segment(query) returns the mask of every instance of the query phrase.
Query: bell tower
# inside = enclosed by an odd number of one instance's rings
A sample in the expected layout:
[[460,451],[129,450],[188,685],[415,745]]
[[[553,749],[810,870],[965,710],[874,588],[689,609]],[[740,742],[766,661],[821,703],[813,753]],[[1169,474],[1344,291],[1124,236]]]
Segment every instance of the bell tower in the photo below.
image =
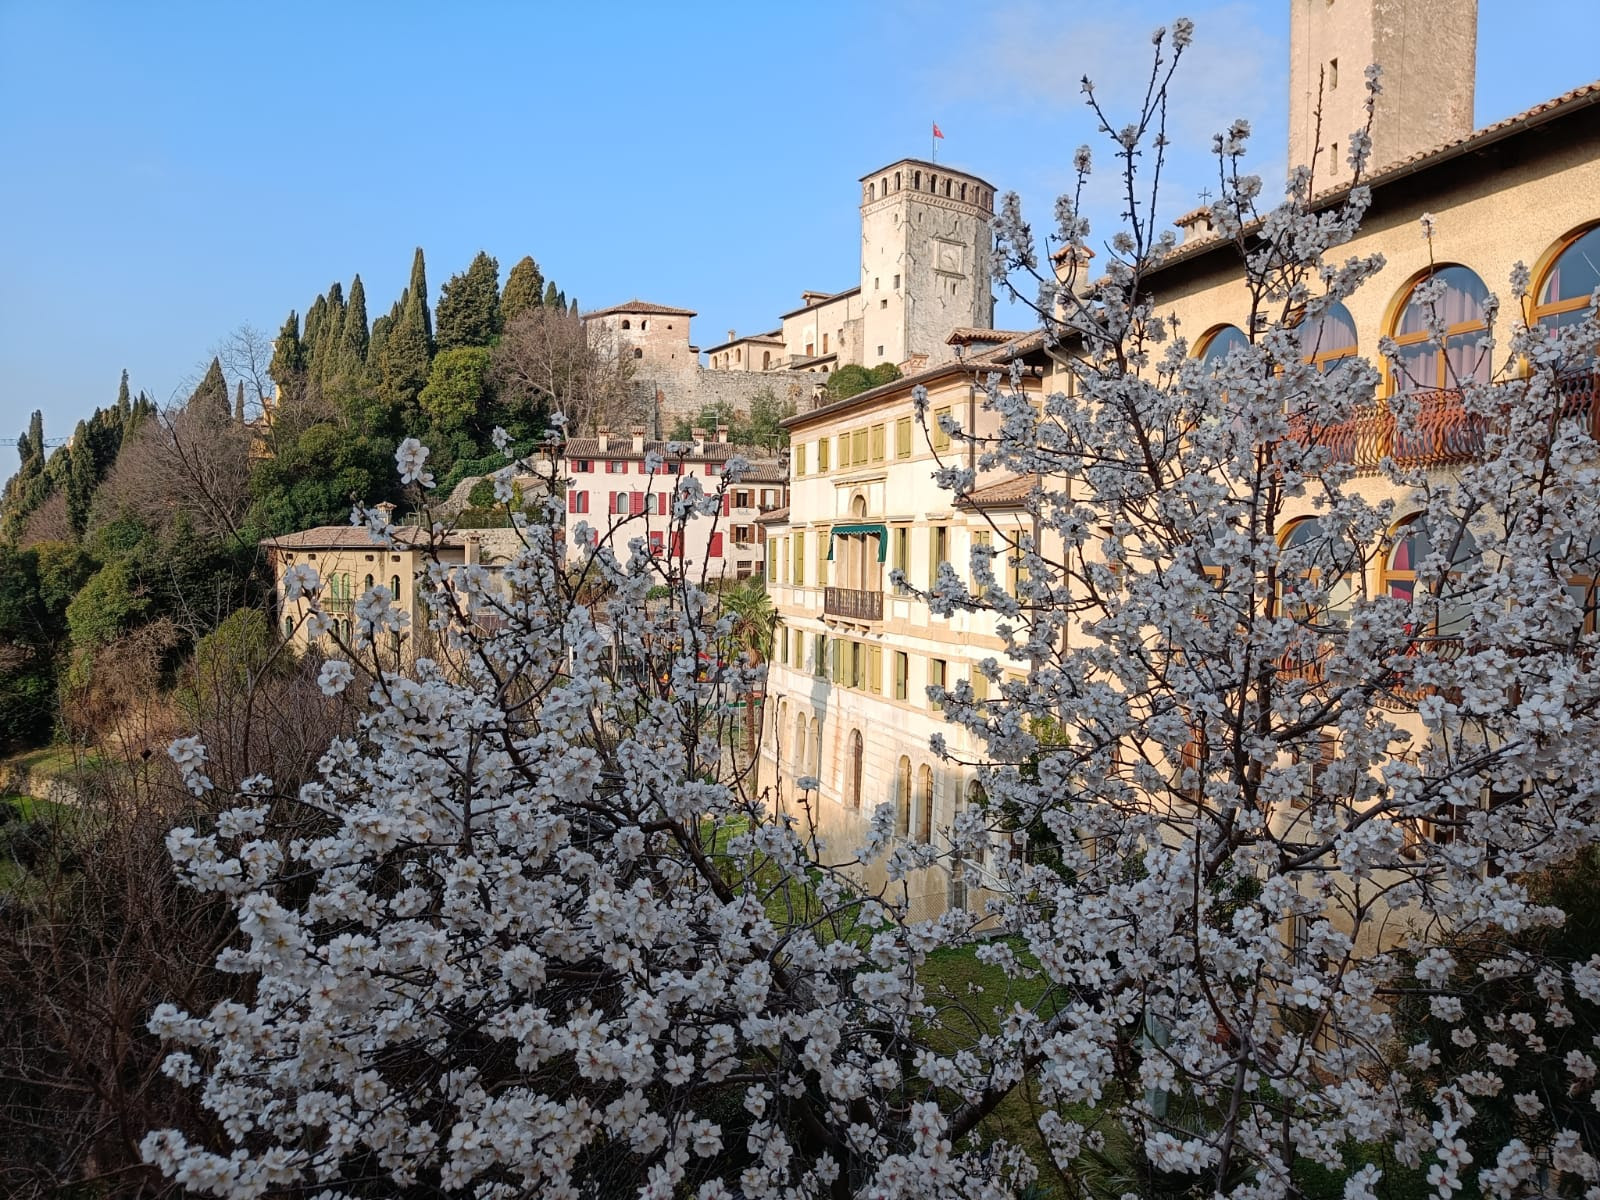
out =
[[[1317,149],[1316,189],[1348,183],[1352,176],[1347,159],[1350,133],[1365,125],[1365,69],[1374,62],[1384,70],[1373,122],[1370,173],[1473,131],[1477,0],[1291,0],[1288,165],[1307,165]],[[1322,113],[1320,136],[1316,125],[1319,95]]]
[[861,178],[861,282],[862,326],[860,361],[869,368],[885,361],[914,369],[955,357],[945,339],[955,327],[992,328],[994,304],[990,279],[994,186],[974,175],[923,160],[903,159]]

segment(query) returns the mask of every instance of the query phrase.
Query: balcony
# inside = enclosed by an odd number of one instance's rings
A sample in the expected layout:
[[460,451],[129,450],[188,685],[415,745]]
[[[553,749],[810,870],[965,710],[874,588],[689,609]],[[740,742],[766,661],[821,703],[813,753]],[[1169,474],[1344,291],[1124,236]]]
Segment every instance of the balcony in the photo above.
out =
[[[1482,456],[1493,418],[1465,411],[1460,390],[1438,390],[1413,394],[1420,408],[1414,428],[1402,433],[1397,430],[1395,419],[1383,402],[1368,406],[1344,423],[1316,428],[1309,435],[1305,424],[1297,422],[1292,437],[1327,447],[1335,463],[1350,465],[1361,472],[1372,473],[1386,456],[1402,467],[1434,467],[1471,462]],[[1563,417],[1582,420],[1593,434],[1600,434],[1600,373],[1587,372],[1563,377],[1558,383],[1563,397]]]
[[857,621],[882,621],[883,595],[878,591],[868,591],[830,586],[825,588],[824,607],[825,616]]

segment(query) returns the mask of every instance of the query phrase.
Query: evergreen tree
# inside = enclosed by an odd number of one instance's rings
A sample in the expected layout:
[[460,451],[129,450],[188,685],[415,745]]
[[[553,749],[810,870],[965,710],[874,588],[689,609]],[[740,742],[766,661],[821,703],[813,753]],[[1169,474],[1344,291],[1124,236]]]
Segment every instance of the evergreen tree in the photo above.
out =
[[327,301],[325,295],[319,294],[308,311],[304,324],[304,334],[302,340],[302,346],[305,369],[309,372],[313,363],[320,338],[321,330],[327,309]]
[[124,368],[121,373],[117,402],[117,410],[121,419],[125,424],[130,414],[131,404],[128,370]]
[[298,399],[302,387],[305,368],[305,354],[299,331],[298,313],[292,310],[283,325],[275,342],[269,372],[277,387],[279,401]]
[[198,407],[202,410],[214,413],[226,419],[230,411],[230,404],[227,384],[218,358],[214,357],[202,380],[190,397],[187,403],[190,408]]
[[348,303],[345,311],[339,350],[333,375],[347,387],[356,387],[362,382],[369,355],[370,344],[364,287],[358,273],[353,279]]
[[415,250],[410,280],[407,290],[409,296],[416,300],[420,307],[422,331],[427,353],[430,359],[433,352],[433,332],[423,250],[419,246]]
[[557,308],[559,303],[556,285],[552,281],[547,284],[544,296],[543,307],[550,309]]
[[541,303],[544,282],[541,270],[531,256],[525,256],[512,267],[507,279],[500,300],[502,327],[508,324],[523,313]]
[[237,384],[234,405],[234,416],[236,421],[242,424],[245,419],[245,405],[244,384],[241,378]]
[[418,394],[427,382],[431,360],[426,300],[408,288],[402,295],[398,317],[386,331],[380,368],[380,396],[394,412],[402,412],[414,403]]
[[573,318],[578,318],[580,314],[578,301],[574,297],[570,304],[569,316]]
[[34,454],[41,459],[44,457],[44,431],[42,411],[35,410],[30,419],[28,434]]
[[310,367],[311,378],[321,387],[331,383],[335,374],[341,347],[346,306],[341,282],[335,281],[326,294],[326,311],[322,318],[316,346],[312,356]]
[[558,312],[567,310],[567,302],[564,290],[557,291],[556,304],[553,306]]
[[436,313],[435,340],[438,351],[473,346],[489,346],[499,332],[501,317],[499,299],[498,262],[484,251],[479,251],[465,272],[453,276],[443,286]]

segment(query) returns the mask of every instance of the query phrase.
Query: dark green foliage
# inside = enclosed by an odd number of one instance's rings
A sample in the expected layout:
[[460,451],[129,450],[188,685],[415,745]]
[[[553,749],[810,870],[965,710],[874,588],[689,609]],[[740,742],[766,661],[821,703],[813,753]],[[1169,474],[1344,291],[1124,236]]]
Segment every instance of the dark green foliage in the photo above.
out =
[[269,372],[278,389],[279,403],[291,403],[299,399],[303,389],[306,366],[305,353],[299,330],[299,318],[297,312],[291,311],[283,325],[275,342]]
[[335,280],[324,297],[319,297],[319,301],[324,301],[324,307],[319,321],[318,334],[310,355],[309,372],[311,380],[320,387],[332,382],[338,364],[346,312],[346,307],[341,284]]
[[125,425],[131,413],[132,404],[129,387],[129,378],[127,369],[122,370],[117,400],[117,410]]
[[830,375],[826,390],[831,399],[844,399],[901,378],[901,373],[895,364],[886,362],[869,369],[855,364],[846,364]]
[[554,282],[550,281],[545,290],[543,306],[552,309],[564,306],[564,302],[559,298],[559,294]]
[[419,404],[429,420],[432,429],[447,435],[467,427],[478,415],[486,394],[486,382],[491,361],[490,351],[481,347],[458,347],[440,352],[433,362],[428,383],[419,396]]
[[500,313],[502,325],[507,324],[518,316],[541,303],[544,281],[539,267],[531,256],[525,256],[512,267],[507,279],[500,300]]
[[107,564],[92,576],[67,607],[65,616],[74,646],[78,648],[91,648],[109,645],[144,613],[147,603],[127,562],[119,560]]
[[501,330],[498,269],[497,260],[480,250],[465,272],[455,275],[444,284],[436,312],[435,337],[437,350],[441,352],[462,347],[487,347]]
[[330,382],[342,389],[357,387],[363,383],[370,343],[364,286],[358,273],[353,279],[349,298],[344,315],[339,348]]
[[252,505],[249,521],[260,536],[271,536],[324,524],[346,524],[353,499],[371,503],[398,497],[393,455],[395,443],[384,438],[358,434],[330,422],[320,422],[309,427],[292,441],[279,447],[277,455],[258,464],[251,478]]
[[[42,461],[44,454],[44,432],[42,412],[36,409],[31,416],[27,435],[30,440],[34,455]],[[28,458],[25,454],[24,461]]]
[[424,253],[421,247],[416,247],[407,292],[420,307],[420,315],[423,335],[430,358],[434,350],[434,337],[429,304],[429,291],[427,286]]
[[205,374],[187,402],[188,406],[196,406],[225,419],[231,411],[229,390],[218,358],[214,356]]
[[191,720],[199,724],[208,712],[216,710],[222,697],[229,694],[243,694],[275,661],[280,673],[292,666],[292,658],[279,652],[279,645],[265,612],[258,606],[238,608],[221,621],[214,629],[197,640],[192,659],[185,670],[178,692],[179,703]]
[[573,298],[570,304],[569,315],[575,319],[580,316],[579,305],[577,299]]
[[237,383],[234,404],[234,417],[236,421],[242,423],[245,419],[245,405],[244,384],[241,378]]
[[425,324],[426,304],[418,304],[409,290],[402,297],[399,314],[386,331],[379,365],[379,395],[389,407],[398,412],[408,411],[427,382],[430,363],[429,343]]
[[305,368],[309,374],[315,356],[327,310],[327,301],[324,295],[319,294],[308,310],[304,323],[304,332],[302,338],[302,353]]

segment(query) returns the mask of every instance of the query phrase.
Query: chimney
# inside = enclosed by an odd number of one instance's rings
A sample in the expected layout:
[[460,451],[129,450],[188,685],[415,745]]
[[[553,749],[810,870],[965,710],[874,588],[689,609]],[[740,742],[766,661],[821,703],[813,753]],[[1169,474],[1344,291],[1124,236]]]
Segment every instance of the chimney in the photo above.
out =
[[730,328],[727,332],[727,341],[731,343],[736,340],[736,330]]
[[396,506],[392,502],[384,501],[371,507],[383,514],[385,521],[391,523]]
[[1182,232],[1181,244],[1211,236],[1213,229],[1211,211],[1208,207],[1202,207],[1191,211],[1177,218],[1174,223]]
[[606,426],[601,426],[597,429],[598,447],[601,452],[606,452],[609,447],[609,430]]
[[468,533],[464,539],[464,565],[473,565],[481,562],[481,536],[475,533]]
[[633,453],[642,455],[644,451],[645,427],[641,425],[632,426],[631,432],[632,440],[632,449]]
[[725,424],[719,424],[715,427],[716,441],[724,444],[728,441],[729,431],[729,426]]
[[697,456],[703,453],[704,446],[707,435],[707,430],[702,427],[694,427],[691,431],[692,438],[694,446],[694,452]]

